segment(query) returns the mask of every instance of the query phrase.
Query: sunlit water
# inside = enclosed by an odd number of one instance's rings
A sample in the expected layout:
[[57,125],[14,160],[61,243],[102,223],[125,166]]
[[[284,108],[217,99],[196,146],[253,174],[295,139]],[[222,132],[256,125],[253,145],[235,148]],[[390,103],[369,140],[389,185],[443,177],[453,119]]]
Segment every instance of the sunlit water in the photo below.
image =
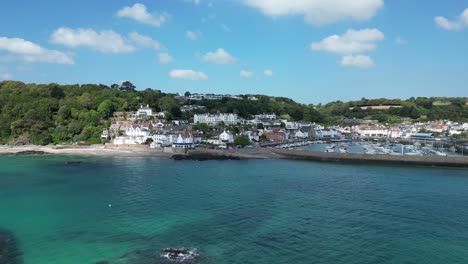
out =
[[[45,156],[41,157],[0,157],[0,228],[10,230],[17,237],[25,264],[93,264],[97,262],[116,264],[145,264],[168,263],[158,255],[161,249],[167,247],[195,247],[201,255],[195,263],[455,263],[468,263],[468,170],[461,169],[351,165],[271,160],[263,161],[211,161],[203,162],[162,160],[147,158],[77,158]],[[82,160],[84,164],[66,165],[66,160]]]

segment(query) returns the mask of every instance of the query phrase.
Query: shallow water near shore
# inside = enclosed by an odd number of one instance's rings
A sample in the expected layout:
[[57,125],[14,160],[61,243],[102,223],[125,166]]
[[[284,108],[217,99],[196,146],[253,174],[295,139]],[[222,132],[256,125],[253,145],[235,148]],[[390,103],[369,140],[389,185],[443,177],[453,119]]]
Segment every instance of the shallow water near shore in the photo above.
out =
[[[219,161],[202,162],[147,158],[94,158],[55,156],[0,157],[0,229],[6,229],[16,236],[25,264],[61,264],[66,263],[93,264],[101,260],[111,264],[143,264],[168,263],[158,255],[160,250],[167,247],[194,247],[201,254],[195,263],[468,263],[468,170],[461,169],[385,166],[347,165],[279,160]],[[80,164],[65,164],[71,160],[84,162]]]

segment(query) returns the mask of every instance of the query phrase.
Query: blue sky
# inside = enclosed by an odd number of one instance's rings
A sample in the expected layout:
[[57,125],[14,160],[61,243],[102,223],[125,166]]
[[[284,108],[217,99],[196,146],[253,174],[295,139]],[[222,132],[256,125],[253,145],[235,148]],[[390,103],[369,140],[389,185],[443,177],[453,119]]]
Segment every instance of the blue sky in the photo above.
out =
[[40,83],[103,83],[108,85],[130,79],[140,90],[149,87],[167,92],[193,92],[244,94],[262,94],[290,97],[302,103],[325,103],[329,101],[384,97],[393,98],[408,98],[412,96],[468,96],[468,0],[429,1],[375,0],[350,1],[346,0],[299,0],[295,1],[261,0],[218,1],[214,0],[145,0],[133,1],[115,0],[111,1],[5,0],[2,4],[2,15],[0,19],[0,79],[10,79]]

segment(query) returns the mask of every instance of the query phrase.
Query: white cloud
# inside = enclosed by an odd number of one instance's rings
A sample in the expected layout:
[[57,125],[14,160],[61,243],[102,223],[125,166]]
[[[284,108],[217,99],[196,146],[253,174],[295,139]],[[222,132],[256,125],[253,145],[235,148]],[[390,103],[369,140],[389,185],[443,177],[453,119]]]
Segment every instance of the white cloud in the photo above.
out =
[[150,14],[147,10],[146,6],[142,4],[138,3],[137,3],[132,6],[126,6],[117,12],[117,16],[120,17],[124,17],[132,19],[145,24],[151,25],[156,27],[160,27],[167,19],[167,15],[165,14]]
[[382,8],[384,4],[384,0],[289,0],[243,0],[244,4],[253,8],[259,9],[264,15],[276,17],[292,15],[303,16],[306,23],[319,26],[333,23],[345,20],[352,20],[363,21],[368,20],[375,16],[378,10]]
[[453,31],[461,30],[467,28],[468,28],[468,8],[466,8],[462,13],[456,20],[452,21],[444,17],[440,16],[435,17],[434,20],[437,25],[443,29]]
[[197,31],[195,31],[197,32],[188,30],[187,29],[186,34],[187,39],[194,41],[200,38],[202,34],[201,32]]
[[19,38],[14,38],[0,37],[0,51],[6,51],[13,59],[17,59],[22,60],[28,62],[42,62],[64,64],[74,64],[73,58],[67,54],[59,51],[46,49],[36,44],[26,40]]
[[315,42],[310,45],[311,50],[320,50],[339,54],[346,55],[368,51],[374,50],[376,47],[376,42],[384,39],[384,34],[380,31],[376,29],[369,29],[357,30],[349,29],[347,32],[340,36],[338,35],[333,35],[328,37],[324,39],[320,42]]
[[408,41],[407,40],[400,37],[397,37],[395,40],[396,43],[400,45],[404,45],[408,44]]
[[173,57],[172,57],[167,53],[161,53],[157,56],[159,57],[159,62],[162,64],[166,64],[170,63],[174,61]]
[[234,63],[238,60],[237,59],[228,53],[228,52],[221,48],[218,48],[217,50],[213,52],[209,52],[202,56],[202,60],[216,64],[230,64]]
[[240,77],[246,78],[250,78],[253,77],[253,72],[250,72],[245,70],[241,70],[240,73]]
[[160,43],[157,41],[148,36],[142,35],[136,32],[133,32],[129,34],[129,38],[135,43],[139,46],[153,49],[158,50],[160,50],[162,47],[161,43]]
[[343,56],[341,62],[340,60],[340,64],[343,66],[349,67],[368,68],[374,65],[374,63],[372,59],[368,56],[364,55],[346,55],[348,56]]
[[267,70],[264,70],[264,75],[268,77],[274,76],[273,75],[273,71],[269,69],[265,69]]
[[75,29],[61,27],[53,32],[50,38],[51,43],[60,44],[65,46],[74,48],[79,47],[87,47],[105,53],[126,53],[134,51],[135,47],[126,43],[121,35],[110,30],[105,30],[98,32],[91,29],[81,29],[83,28]]
[[209,78],[208,77],[205,73],[197,71],[184,69],[174,69],[176,70],[172,70],[169,74],[170,77],[174,79],[179,79],[198,80],[206,80]]

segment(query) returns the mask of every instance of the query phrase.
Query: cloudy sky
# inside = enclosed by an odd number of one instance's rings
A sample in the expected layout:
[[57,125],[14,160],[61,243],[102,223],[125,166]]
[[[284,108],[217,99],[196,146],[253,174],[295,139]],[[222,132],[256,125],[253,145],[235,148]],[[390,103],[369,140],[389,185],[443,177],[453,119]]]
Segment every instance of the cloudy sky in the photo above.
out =
[[116,0],[111,1],[7,0],[2,2],[2,15],[0,19],[0,78],[42,83],[99,83],[110,84],[130,80],[141,90],[149,87],[169,92],[193,92],[247,94],[264,94],[290,97],[302,103],[314,103],[375,97],[407,98],[414,96],[468,96],[468,0],[432,0],[428,1],[386,0],[292,0],[142,0],[138,1]]

